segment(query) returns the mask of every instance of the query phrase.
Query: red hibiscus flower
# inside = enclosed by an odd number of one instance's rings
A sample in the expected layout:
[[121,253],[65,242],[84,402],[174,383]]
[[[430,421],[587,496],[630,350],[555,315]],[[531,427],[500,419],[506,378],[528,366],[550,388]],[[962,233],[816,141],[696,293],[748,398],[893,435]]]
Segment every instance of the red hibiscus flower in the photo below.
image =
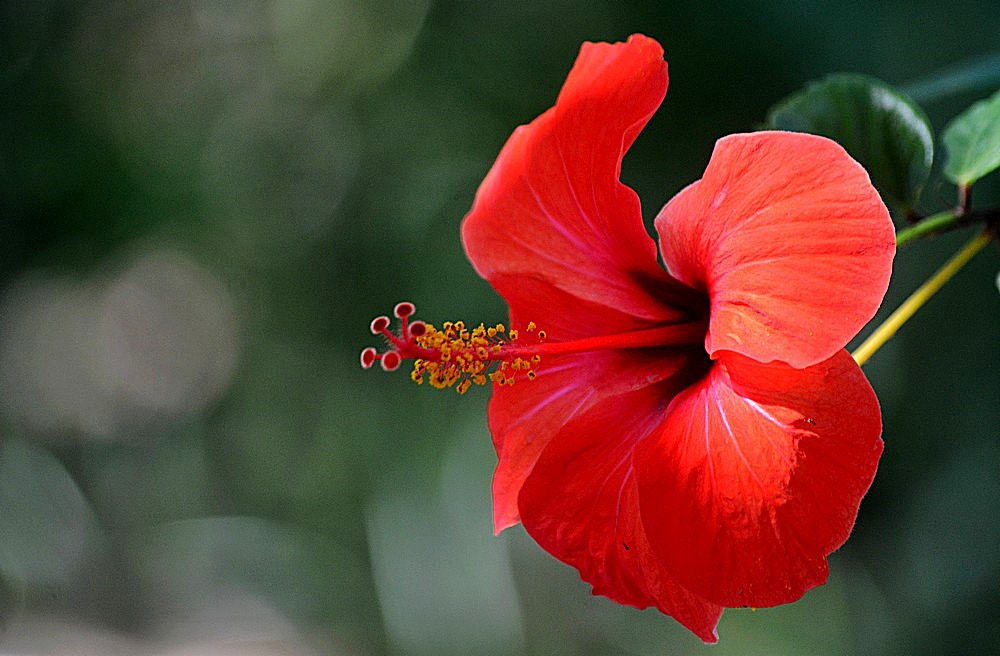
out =
[[882,452],[880,409],[872,389],[843,346],[874,315],[887,287],[896,240],[888,213],[863,168],[831,140],[804,134],[769,132],[734,135],[719,140],[703,177],[674,196],[655,220],[665,271],[643,223],[639,200],[619,179],[622,157],[664,98],[669,77],[658,43],[636,34],[626,44],[585,44],[553,108],[514,132],[483,183],[461,230],[470,261],[510,305],[510,325],[535,333],[535,345],[450,323],[441,332],[418,322],[406,323],[413,306],[398,306],[404,325],[400,336],[387,334],[388,318],[376,319],[372,331],[386,333],[395,349],[382,357],[367,348],[361,363],[395,369],[403,357],[421,358],[413,377],[440,386],[484,381],[483,360],[505,360],[496,373],[488,420],[499,460],[493,483],[495,529],[499,531],[518,522],[548,552],[577,569],[596,593],[639,608],[653,605],[711,643],[723,607],[770,606],[793,601],[828,577],[826,557],[847,539]]

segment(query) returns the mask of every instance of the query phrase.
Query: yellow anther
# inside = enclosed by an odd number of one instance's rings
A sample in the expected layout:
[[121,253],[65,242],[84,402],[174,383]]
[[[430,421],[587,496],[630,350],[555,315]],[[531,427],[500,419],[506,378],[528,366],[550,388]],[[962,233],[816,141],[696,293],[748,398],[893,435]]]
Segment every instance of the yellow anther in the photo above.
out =
[[533,321],[529,321],[527,325],[526,329],[528,332],[532,332],[536,329],[536,325]]
[[[425,324],[423,333],[415,337],[415,346],[428,354],[424,357],[415,360],[410,379],[421,385],[425,379],[435,388],[454,387],[459,394],[465,394],[472,385],[484,385],[489,381],[499,385],[513,385],[518,377],[536,378],[532,366],[540,361],[539,355],[504,356],[505,348],[513,348],[513,343],[518,337],[518,331],[514,329],[508,331],[502,323],[488,328],[482,324],[470,330],[461,321],[443,323],[440,330],[429,324]],[[538,327],[532,322],[527,325],[528,332],[534,332]],[[488,371],[495,363],[495,369]]]

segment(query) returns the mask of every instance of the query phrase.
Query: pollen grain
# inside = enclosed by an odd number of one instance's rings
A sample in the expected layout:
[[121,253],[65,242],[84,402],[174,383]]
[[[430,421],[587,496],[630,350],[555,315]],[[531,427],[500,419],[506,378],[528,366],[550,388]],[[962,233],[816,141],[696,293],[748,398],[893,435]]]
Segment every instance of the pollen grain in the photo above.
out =
[[[509,360],[504,350],[514,345],[518,338],[518,331],[512,329],[508,332],[502,323],[488,328],[482,324],[470,330],[460,322],[445,322],[440,329],[428,323],[424,333],[416,338],[416,345],[429,357],[417,358],[410,378],[419,385],[426,381],[435,388],[454,387],[459,394],[464,394],[473,385],[484,385],[489,381],[502,385],[513,385],[520,372],[526,379],[535,379],[535,373],[531,366],[538,363],[537,355],[531,362],[518,356]],[[496,363],[496,369],[489,370]]]

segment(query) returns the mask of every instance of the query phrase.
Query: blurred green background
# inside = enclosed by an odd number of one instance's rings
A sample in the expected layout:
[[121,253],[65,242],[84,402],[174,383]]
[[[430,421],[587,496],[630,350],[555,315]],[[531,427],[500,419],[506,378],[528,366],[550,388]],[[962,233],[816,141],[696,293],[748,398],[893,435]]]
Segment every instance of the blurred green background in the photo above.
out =
[[[143,2],[38,0],[0,4],[0,652],[22,654],[954,654],[997,653],[1000,636],[1000,300],[996,248],[980,255],[866,367],[884,406],[886,454],[851,541],[831,558],[831,581],[795,604],[774,609],[726,611],[717,647],[708,648],[670,619],[593,597],[574,571],[542,553],[518,527],[492,537],[489,486],[494,459],[484,416],[489,391],[475,388],[464,398],[410,385],[406,376],[359,369],[371,318],[407,298],[426,320],[503,321],[504,306],[464,260],[458,227],[478,185],[510,131],[550,106],[583,40],[620,40],[638,30],[661,40],[671,67],[668,97],[625,161],[623,179],[640,193],[648,220],[680,188],[700,176],[716,138],[760,125],[769,106],[813,79],[835,71],[865,72],[906,88],[963,62],[1000,53],[1000,13],[994,0],[853,2],[435,2],[431,0],[312,0]],[[901,252],[886,306],[890,310],[969,236],[955,233]],[[939,97],[913,86],[937,130],[965,106],[995,90],[986,86]],[[923,196],[928,212],[952,205],[954,189],[933,181]],[[976,187],[976,205],[1000,204],[996,173]]]

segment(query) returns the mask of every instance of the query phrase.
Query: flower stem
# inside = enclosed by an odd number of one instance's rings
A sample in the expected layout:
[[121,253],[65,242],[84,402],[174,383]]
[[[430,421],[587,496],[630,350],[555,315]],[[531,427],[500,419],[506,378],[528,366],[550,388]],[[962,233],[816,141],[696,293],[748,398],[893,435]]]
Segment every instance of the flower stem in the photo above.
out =
[[977,253],[993,238],[989,231],[983,231],[970,241],[909,297],[856,349],[852,355],[858,364],[862,365],[899,330],[902,325],[908,320],[951,278]]
[[958,207],[940,212],[921,219],[915,224],[897,232],[896,239],[897,246],[900,247],[918,239],[979,223],[983,223],[995,230],[1000,221],[1000,207],[994,207],[974,209],[969,208],[970,191],[968,187],[960,189],[959,202]]
[[944,231],[958,224],[963,218],[953,210],[947,210],[927,217],[911,227],[898,231],[896,238],[897,246],[903,246],[909,242],[928,235]]

